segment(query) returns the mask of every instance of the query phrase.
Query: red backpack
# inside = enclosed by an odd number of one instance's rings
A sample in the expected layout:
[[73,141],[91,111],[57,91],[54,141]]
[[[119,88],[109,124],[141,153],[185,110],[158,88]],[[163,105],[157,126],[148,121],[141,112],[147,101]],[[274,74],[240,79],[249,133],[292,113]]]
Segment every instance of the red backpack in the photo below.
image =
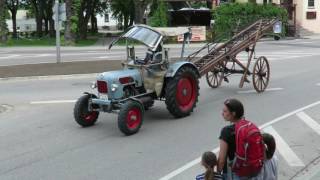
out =
[[238,122],[235,125],[236,148],[235,157],[232,167],[232,171],[236,173],[239,177],[252,177],[257,176],[261,169],[262,169],[265,155],[265,149],[262,136],[259,129],[256,125],[249,121],[243,119]]

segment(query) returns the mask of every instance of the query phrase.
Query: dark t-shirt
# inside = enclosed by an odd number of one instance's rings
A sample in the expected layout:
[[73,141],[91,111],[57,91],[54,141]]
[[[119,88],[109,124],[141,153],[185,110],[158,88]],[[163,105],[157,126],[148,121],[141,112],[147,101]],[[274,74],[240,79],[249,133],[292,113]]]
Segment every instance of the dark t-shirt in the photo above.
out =
[[[227,156],[230,161],[232,161],[234,159],[235,149],[236,151],[235,140],[235,125],[233,124],[231,125],[225,126],[221,131],[219,139],[225,141],[228,145],[228,149]],[[226,173],[227,171],[227,160],[226,162],[223,171],[224,172]]]

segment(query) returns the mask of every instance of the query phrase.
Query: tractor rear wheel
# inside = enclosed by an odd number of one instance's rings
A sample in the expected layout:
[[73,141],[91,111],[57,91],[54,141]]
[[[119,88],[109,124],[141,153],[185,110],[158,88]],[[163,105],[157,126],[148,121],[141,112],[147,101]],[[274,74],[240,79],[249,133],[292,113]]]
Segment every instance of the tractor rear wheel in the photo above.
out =
[[190,115],[190,114],[196,106],[197,100],[198,102],[199,90],[199,82],[197,73],[195,69],[191,67],[185,66],[180,68],[173,78],[168,80],[166,87],[166,93],[165,95],[166,99],[165,101],[167,108],[172,115],[177,118],[184,117]]
[[126,135],[131,135],[137,133],[141,127],[141,126],[143,122],[144,109],[142,104],[138,102],[130,100],[126,102],[121,106],[118,118],[118,126],[121,132],[122,132]]
[[[88,127],[94,125],[98,118],[99,114],[99,112],[97,111],[89,111],[89,106],[88,108],[89,102],[88,104],[90,97],[91,99],[90,95],[86,94],[79,98],[75,105],[74,110],[74,117],[76,122],[83,127]],[[95,97],[94,95],[91,96]]]

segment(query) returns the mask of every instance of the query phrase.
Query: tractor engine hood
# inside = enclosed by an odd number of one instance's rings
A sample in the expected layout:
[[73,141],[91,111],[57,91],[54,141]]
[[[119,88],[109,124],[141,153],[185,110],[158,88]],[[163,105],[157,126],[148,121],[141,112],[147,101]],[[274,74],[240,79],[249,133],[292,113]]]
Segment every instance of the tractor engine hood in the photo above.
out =
[[[124,69],[126,70],[111,71],[102,73],[97,76],[97,81],[102,81],[106,82],[107,86],[108,98],[111,99],[119,99],[123,98],[124,94],[123,90],[125,86],[131,85],[135,87],[139,87],[142,86],[142,80],[141,75],[139,70],[135,69]],[[98,90],[99,92],[99,87]]]

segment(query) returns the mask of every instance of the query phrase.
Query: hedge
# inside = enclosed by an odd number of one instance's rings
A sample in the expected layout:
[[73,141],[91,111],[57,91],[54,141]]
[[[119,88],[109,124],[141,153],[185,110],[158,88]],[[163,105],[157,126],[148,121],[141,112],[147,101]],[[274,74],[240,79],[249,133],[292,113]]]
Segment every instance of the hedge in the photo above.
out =
[[[259,19],[263,18],[264,19],[268,19],[277,18],[282,21],[283,29],[287,23],[288,19],[287,11],[280,7],[271,4],[265,5],[260,5],[252,3],[230,3],[222,5],[213,11],[213,18],[215,21],[214,29],[214,33],[215,39],[218,37],[223,37],[227,38],[232,36],[232,31],[237,28],[242,29],[246,27]],[[285,31],[282,32],[285,33]],[[237,26],[238,23],[238,28]]]

